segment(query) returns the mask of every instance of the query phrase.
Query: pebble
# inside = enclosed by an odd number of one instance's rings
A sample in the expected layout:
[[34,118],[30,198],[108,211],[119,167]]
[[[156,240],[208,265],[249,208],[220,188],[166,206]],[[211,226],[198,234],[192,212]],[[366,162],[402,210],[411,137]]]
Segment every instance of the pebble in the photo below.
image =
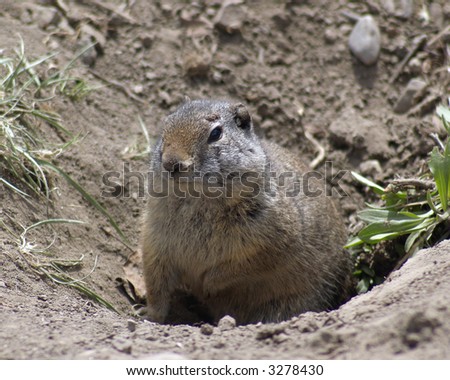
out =
[[124,338],[120,337],[117,337],[113,339],[112,344],[114,348],[120,352],[127,353],[131,353],[132,347],[132,345],[130,341]]
[[[85,51],[81,56],[81,61],[86,65],[90,67],[93,67],[98,57],[98,55],[97,51],[93,45],[92,47]],[[90,36],[84,35],[79,41],[77,45],[80,49],[92,44],[96,40],[93,40]]]
[[154,36],[149,34],[143,34],[145,35],[141,35],[140,38],[142,45],[144,48],[149,49],[153,44],[154,40]]
[[414,6],[413,0],[381,0],[381,5],[389,15],[395,16],[399,18],[406,19],[410,18],[413,14]]
[[272,19],[277,27],[282,30],[285,30],[292,22],[292,21],[289,15],[283,12],[281,12],[274,14],[272,17]]
[[219,19],[216,23],[215,26],[217,29],[228,34],[235,34],[240,32],[242,28],[244,19],[246,18],[245,12],[243,12],[242,8],[237,5],[232,5],[225,8]]
[[231,330],[236,327],[236,320],[232,317],[228,315],[227,315],[223,317],[222,317],[218,323],[218,326],[221,331],[226,331]]
[[139,84],[138,84],[134,86],[133,87],[132,89],[135,94],[140,95],[144,92],[144,88],[143,85]]
[[373,65],[377,61],[380,50],[380,34],[378,26],[372,16],[368,15],[360,18],[351,32],[349,39],[349,47],[352,52],[360,61],[366,65]]
[[0,281],[0,287],[5,288],[7,288],[7,286],[5,282],[4,281]]
[[407,19],[409,19],[413,14],[414,7],[414,3],[413,0],[400,0],[398,1],[399,5],[397,13],[396,11],[396,16],[400,18]]
[[325,41],[327,44],[331,44],[335,43],[338,38],[338,36],[335,30],[331,28],[327,28],[325,31],[324,36]]
[[62,17],[58,10],[57,10],[53,8],[41,7],[39,8],[40,12],[38,24],[41,29],[46,30],[51,26],[55,26],[61,21]]
[[415,105],[420,97],[424,92],[428,84],[422,80],[418,79],[411,79],[402,93],[394,107],[394,112],[401,114],[405,113]]
[[213,346],[214,348],[221,349],[225,347],[226,345],[225,341],[221,339],[220,339],[214,343]]
[[202,324],[200,328],[200,332],[204,335],[212,335],[213,333],[213,326],[209,324],[205,323],[206,324]]
[[207,58],[199,54],[192,52],[184,57],[183,68],[186,75],[192,78],[197,77],[206,77],[210,69],[210,59]]
[[257,332],[256,337],[257,340],[263,340],[272,338],[277,335],[281,334],[285,334],[286,325],[276,325],[272,326],[268,325],[269,326],[264,326]]
[[136,329],[137,323],[136,321],[132,319],[128,319],[127,322],[127,327],[130,332],[134,332]]
[[377,160],[369,160],[362,162],[359,166],[359,170],[362,175],[367,176],[375,177],[375,175],[381,173],[382,169],[379,161]]

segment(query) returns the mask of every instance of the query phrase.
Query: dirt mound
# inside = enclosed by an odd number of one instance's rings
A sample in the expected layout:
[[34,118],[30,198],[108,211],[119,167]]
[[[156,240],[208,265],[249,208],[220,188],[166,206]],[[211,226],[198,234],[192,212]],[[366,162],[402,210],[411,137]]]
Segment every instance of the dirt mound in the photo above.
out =
[[[176,353],[188,358],[450,358],[449,278],[450,244],[446,241],[432,249],[421,251],[381,285],[332,312],[308,313],[281,324],[232,327],[161,326],[134,318],[129,300],[117,289],[116,278],[124,278],[123,266],[137,245],[142,200],[136,176],[125,182],[124,171],[146,172],[148,158],[140,156],[145,139],[138,119],[140,115],[153,140],[159,131],[159,120],[188,95],[192,98],[230,98],[247,103],[261,134],[312,160],[317,156],[317,146],[306,137],[312,135],[326,153],[325,159],[333,162],[333,170],[356,170],[379,181],[399,175],[415,174],[435,143],[427,135],[440,129],[432,110],[446,93],[448,82],[441,31],[448,24],[450,11],[447,2],[434,2],[426,18],[421,8],[404,9],[399,5],[411,2],[289,1],[268,1],[263,8],[255,1],[135,2],[128,8],[120,2],[17,2],[6,0],[0,11],[0,49],[5,56],[19,46],[18,32],[23,38],[27,54],[36,59],[56,50],[61,53],[50,61],[54,67],[63,67],[82,46],[97,41],[97,45],[76,64],[75,73],[99,88],[77,102],[58,96],[47,105],[61,114],[65,127],[85,138],[58,157],[58,164],[103,204],[119,223],[129,241],[129,247],[123,245],[109,222],[60,177],[51,205],[37,199],[26,201],[0,184],[0,218],[18,235],[22,228],[49,217],[83,220],[85,225],[42,226],[30,235],[30,243],[45,246],[53,242],[52,254],[69,261],[84,257],[82,267],[74,273],[104,298],[111,302],[121,314],[111,312],[72,289],[44,281],[30,271],[11,231],[0,229],[0,341],[0,358],[144,358],[160,352]],[[372,13],[381,31],[381,52],[376,66],[363,66],[349,51],[347,44],[355,16]],[[349,225],[355,221],[355,211],[363,206],[364,193],[347,174],[341,184],[349,196],[340,198]],[[423,91],[410,99],[397,110],[408,82],[413,78],[427,82]],[[117,197],[103,197],[105,173],[118,172]]]

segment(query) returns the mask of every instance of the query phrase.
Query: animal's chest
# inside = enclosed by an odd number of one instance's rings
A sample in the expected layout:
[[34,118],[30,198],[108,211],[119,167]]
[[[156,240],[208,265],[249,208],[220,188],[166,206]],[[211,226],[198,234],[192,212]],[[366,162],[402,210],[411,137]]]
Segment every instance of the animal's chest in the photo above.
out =
[[188,199],[173,204],[168,204],[159,212],[161,221],[157,222],[160,226],[157,238],[165,247],[166,254],[170,256],[172,262],[183,272],[188,271],[196,275],[200,275],[205,271],[219,265],[224,262],[236,260],[247,252],[254,250],[255,237],[253,236],[254,226],[249,225],[247,220],[234,210],[225,210],[210,204],[204,203],[200,200],[193,200]]

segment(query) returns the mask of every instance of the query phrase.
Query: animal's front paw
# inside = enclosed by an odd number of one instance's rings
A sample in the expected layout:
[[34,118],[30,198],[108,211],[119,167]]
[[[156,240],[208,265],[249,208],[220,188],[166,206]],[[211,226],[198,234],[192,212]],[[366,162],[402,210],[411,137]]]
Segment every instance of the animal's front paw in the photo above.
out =
[[151,305],[147,305],[145,309],[145,319],[149,320],[150,321],[160,323],[164,323],[167,315],[167,312],[159,310],[153,306]]

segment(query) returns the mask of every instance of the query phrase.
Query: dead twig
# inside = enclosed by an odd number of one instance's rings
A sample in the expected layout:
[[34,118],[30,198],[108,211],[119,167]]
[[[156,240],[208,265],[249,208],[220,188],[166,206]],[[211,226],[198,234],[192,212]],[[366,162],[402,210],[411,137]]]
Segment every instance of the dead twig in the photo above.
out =
[[421,35],[417,37],[413,40],[413,45],[406,56],[404,58],[399,64],[390,79],[389,82],[391,84],[398,78],[404,69],[404,68],[411,58],[415,55],[418,50],[422,48],[426,41],[427,37],[426,35]]
[[409,111],[408,110],[407,116],[410,116],[420,114],[424,114],[431,111],[434,107],[436,103],[440,100],[441,96],[442,95],[434,93],[429,95]]
[[449,25],[436,35],[426,44],[425,49],[430,50],[434,48],[436,44],[446,37],[446,36],[450,35],[450,25]]
[[226,9],[227,8],[232,5],[238,5],[244,2],[243,0],[225,0],[221,5],[212,22],[213,25],[217,24],[221,19]]
[[427,180],[422,180],[415,178],[407,178],[405,179],[395,179],[391,181],[391,182],[385,190],[386,191],[398,191],[398,190],[412,187],[418,189],[431,190],[435,188],[435,185],[433,181]]
[[119,82],[114,80],[110,80],[104,77],[95,71],[89,68],[89,72],[96,77],[106,83],[116,88],[122,92],[128,97],[136,101],[141,104],[144,104],[145,102],[134,94],[132,92],[128,87]]
[[345,10],[344,10],[340,12],[341,15],[350,20],[356,23],[362,17],[357,14],[353,12]]
[[432,138],[442,151],[445,151],[445,147],[444,143],[440,140],[439,136],[435,133],[430,133],[430,137]]
[[318,152],[318,153],[314,160],[311,161],[309,165],[311,169],[313,169],[317,168],[320,164],[324,160],[326,155],[325,152],[325,148],[307,131],[305,131],[304,134],[307,139],[312,143]]
[[140,23],[132,17],[125,13],[111,6],[97,0],[91,0],[87,1],[85,0],[81,0],[82,3],[87,3],[94,6],[95,7],[100,10],[105,11],[114,15],[118,17],[123,21],[129,24],[138,26],[142,24]]

